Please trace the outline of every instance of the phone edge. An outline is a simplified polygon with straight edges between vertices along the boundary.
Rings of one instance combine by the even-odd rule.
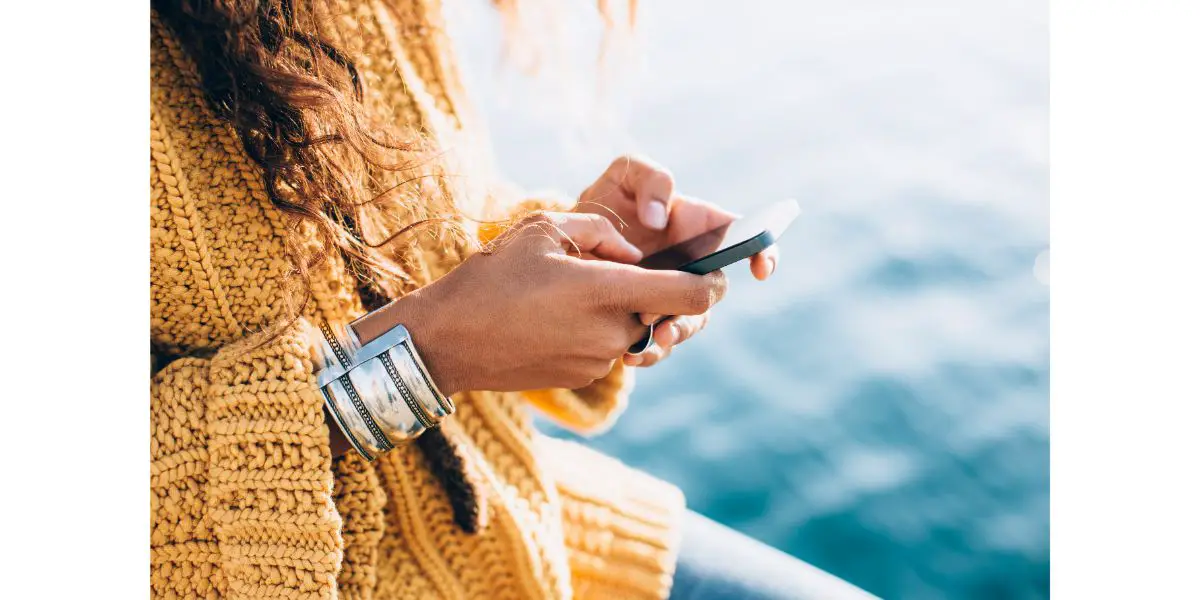
[[[699,275],[705,275],[716,271],[750,257],[774,244],[777,240],[770,230],[765,230],[753,237],[716,253],[696,260],[681,266],[677,270]],[[725,262],[718,260],[731,255],[737,257]],[[720,266],[709,267],[703,263],[716,262]]]

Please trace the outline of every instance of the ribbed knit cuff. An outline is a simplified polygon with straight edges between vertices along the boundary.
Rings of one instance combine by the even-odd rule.
[[[151,451],[150,504],[151,510],[150,553],[151,559],[150,586],[152,598],[195,598],[211,596],[215,587],[220,588],[219,554],[205,511],[205,498],[201,492],[207,485],[207,438],[204,422],[207,387],[208,361],[200,358],[182,358],[174,361],[155,374],[151,382]]]
[[[333,468],[335,480],[334,501],[343,520],[341,535],[344,545],[343,562],[337,579],[339,600],[372,599],[377,582],[378,547],[385,530],[384,509],[387,499],[373,466],[356,453],[349,452],[333,460]]]
[[[563,508],[563,526],[576,598],[633,599],[664,599],[669,594],[678,555],[685,504],[681,491],[674,486],[628,467],[615,460],[575,443],[538,435],[535,443],[544,446],[539,453],[556,480]]]
[[[340,519],[333,502],[333,481],[328,433],[323,416],[323,404],[316,391],[306,338],[301,333],[302,319],[274,338],[255,336],[221,350],[212,360],[209,376],[208,422],[209,482],[206,497],[230,598],[275,597],[326,599],[336,597],[336,577],[341,561]]]

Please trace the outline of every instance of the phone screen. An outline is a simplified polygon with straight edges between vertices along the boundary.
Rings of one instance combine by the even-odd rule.
[[[761,210],[671,246],[643,259],[638,266],[649,269],[664,270],[676,270],[690,263],[724,251],[749,241],[765,233],[772,234],[771,242],[790,224],[798,212],[798,204],[790,200],[773,204]]]

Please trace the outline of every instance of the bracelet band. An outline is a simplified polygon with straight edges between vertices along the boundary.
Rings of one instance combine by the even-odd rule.
[[[365,405],[347,372],[342,372],[336,381],[330,381],[319,386],[326,401],[327,406],[344,434],[358,452],[369,461],[393,447]],[[323,320],[319,325],[320,331],[319,354],[322,359],[318,373],[329,372],[330,368],[343,370],[352,365],[352,355],[347,347],[345,335],[337,335],[343,328],[336,328]]]
[[[373,461],[378,453],[366,449],[360,440],[362,436],[358,432],[360,428],[356,428],[347,422],[347,418],[338,407],[340,403],[333,397],[331,388],[321,388],[327,410],[331,413],[339,429],[355,450],[369,462]],[[365,431],[365,423],[360,429]]]
[[[421,424],[425,427],[431,427],[434,425],[432,418],[425,409],[414,397],[408,386],[403,380],[391,356],[392,348],[388,352],[380,355],[380,362],[386,371],[393,385],[403,397],[405,403]]]
[[[426,404],[426,408],[443,417],[453,413],[455,408],[450,398],[441,393],[433,383],[428,371],[413,347],[411,337],[402,344],[392,349],[393,352],[402,347],[406,353],[407,358],[415,368],[416,372],[420,375],[423,386],[418,388],[430,392],[425,397],[427,402],[430,398],[433,400],[432,404]]]
[[[364,345],[359,342],[351,326],[339,327],[323,322],[320,326],[320,338],[314,345],[316,349],[317,384],[334,419],[355,450],[369,461],[437,425],[454,411],[454,403],[437,389],[413,344],[411,336],[402,324]]]
[[[322,321],[320,325],[320,329],[324,342],[324,346],[328,351],[325,356],[331,356],[337,362],[333,364],[339,364],[344,367],[349,367],[351,363],[351,352],[344,336],[339,337],[337,332],[343,328],[336,329],[326,321]]]
[[[355,368],[347,375],[356,389],[360,391],[366,409],[376,421],[380,429],[379,434],[383,439],[379,441],[379,447],[388,449],[398,443],[402,443],[415,437],[428,428],[420,416],[411,409],[405,399],[405,395],[388,374],[381,360],[371,358]]]

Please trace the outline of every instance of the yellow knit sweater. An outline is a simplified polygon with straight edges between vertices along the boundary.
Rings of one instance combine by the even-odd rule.
[[[204,103],[195,69],[171,33],[153,18],[151,48],[151,334],[152,354],[182,356],[158,367],[151,384],[151,590],[155,598],[647,598],[664,598],[670,587],[683,500],[679,490],[581,446],[539,435],[531,425],[530,402],[561,422],[583,430],[605,427],[622,408],[628,384],[621,368],[586,390],[511,394],[472,392],[454,398],[459,410],[444,426],[485,481],[488,525],[476,536],[464,534],[454,525],[448,501],[414,446],[401,447],[370,465],[354,454],[332,459],[303,327],[314,318],[347,321],[363,312],[350,277],[334,262],[315,274],[306,316],[275,338],[261,332],[286,314],[285,218],[267,199],[260,174],[229,126],[217,119]],[[354,56],[368,86],[367,108],[399,125],[427,132],[446,145],[460,144],[474,133],[435,4],[426,0],[328,0],[340,47]],[[412,276],[425,284],[457,265],[470,251],[463,245],[429,242],[413,263]],[[458,204],[485,201],[460,196]]]

